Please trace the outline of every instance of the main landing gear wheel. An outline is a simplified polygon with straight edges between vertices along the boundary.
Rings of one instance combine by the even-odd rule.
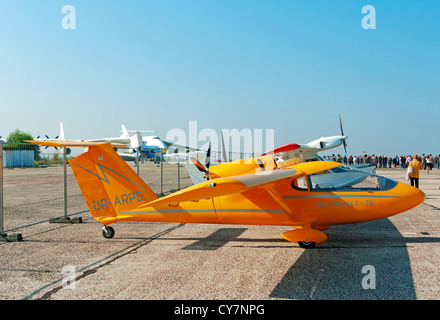
[[[306,249],[315,247],[316,243],[317,242],[307,241],[298,241],[298,245],[302,248],[306,248]]]
[[[115,233],[114,229],[113,228],[108,226],[104,226],[102,232],[102,233],[104,237],[109,239],[114,237]]]

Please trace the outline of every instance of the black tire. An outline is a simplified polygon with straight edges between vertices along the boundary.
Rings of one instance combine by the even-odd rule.
[[[115,234],[115,232],[113,228],[108,226],[104,226],[103,230],[102,231],[103,236],[108,239],[113,238]]]
[[[307,249],[312,248],[316,246],[316,242],[306,241],[299,241],[298,244],[301,248],[303,248]]]

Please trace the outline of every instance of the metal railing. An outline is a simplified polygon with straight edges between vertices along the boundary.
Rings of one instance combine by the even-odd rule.
[[[39,146],[34,145],[27,143],[7,143],[0,140],[0,241],[20,241],[22,238],[21,234],[7,234],[7,232],[13,231],[45,222],[60,222],[63,220],[70,223],[81,222],[81,218],[77,219],[71,219],[70,217],[87,211],[82,210],[74,213],[68,214],[67,209],[67,160],[66,149],[52,153],[41,153]],[[20,225],[5,229],[5,190],[4,186],[5,182],[5,169],[10,173],[8,178],[12,180],[16,179],[26,183],[27,178],[32,179],[21,172],[15,175],[11,173],[16,169],[56,166],[61,164],[63,168],[63,215],[47,219],[40,217],[41,220],[29,223],[17,217],[19,214],[14,215],[14,219],[18,221]],[[14,205],[10,200],[8,209],[15,209],[15,213],[20,212],[18,208],[35,204],[27,200],[31,195],[38,191],[30,189],[20,190],[13,186],[10,195],[14,194]],[[21,193],[23,194],[22,203],[16,203],[18,198]],[[14,186],[14,181],[10,183]],[[49,199],[45,201],[54,201]]]

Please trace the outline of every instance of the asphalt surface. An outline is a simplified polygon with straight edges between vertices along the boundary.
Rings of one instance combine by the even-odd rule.
[[[0,300],[206,300],[283,300],[288,299],[311,300],[411,300],[439,299],[440,295],[440,189],[440,170],[421,173],[420,188],[426,195],[425,202],[412,210],[386,219],[355,225],[334,226],[326,231],[329,240],[310,251],[281,238],[280,234],[290,229],[285,227],[234,225],[202,225],[123,222],[113,225],[117,235],[112,239],[106,239],[101,235],[102,226],[91,217],[70,170],[68,176],[68,213],[82,218],[83,222],[78,224],[57,224],[45,222],[22,228],[15,228],[63,214],[63,171],[61,167],[5,170],[4,179],[5,199],[4,228],[9,235],[20,233],[24,240],[17,242],[0,242]],[[160,193],[160,168],[152,163],[141,165],[141,175],[156,193]],[[163,191],[177,189],[177,167],[165,165]],[[405,182],[404,169],[378,169],[379,174]],[[180,171],[182,187],[190,185],[190,180],[183,166]],[[69,279],[69,271],[75,271]]]

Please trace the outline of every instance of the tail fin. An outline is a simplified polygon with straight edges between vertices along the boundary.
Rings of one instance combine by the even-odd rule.
[[[117,154],[112,148],[110,144],[101,144],[103,145],[91,146],[87,152],[69,161],[70,165],[90,211],[93,217],[99,221],[105,218],[106,224],[117,221],[108,217],[116,217],[119,212],[129,211],[141,205],[159,198],[148,186]]]
[[[130,138],[130,136],[127,129],[126,129],[125,125],[121,125],[122,129],[122,133],[121,137],[128,138]]]
[[[65,140],[65,138],[63,124],[64,123],[60,122],[60,130],[59,139],[61,140]]]

